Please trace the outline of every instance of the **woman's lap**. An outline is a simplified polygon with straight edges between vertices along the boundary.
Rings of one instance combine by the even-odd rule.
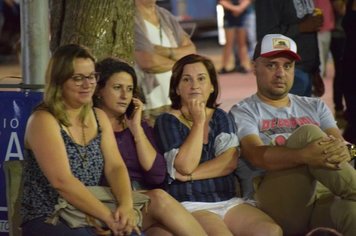
[[[77,236],[96,236],[96,234],[93,228],[89,227],[85,227],[73,229],[68,226],[62,222],[60,220],[57,225],[52,225],[44,222],[46,218],[47,217],[41,217],[36,219],[35,219],[28,222],[22,225],[22,235],[27,236],[42,236],[40,235],[47,236],[49,235],[54,236],[72,236],[70,235]]]

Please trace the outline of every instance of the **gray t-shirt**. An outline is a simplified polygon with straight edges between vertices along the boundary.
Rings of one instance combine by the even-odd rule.
[[[250,97],[245,99],[232,107],[229,114],[232,116],[237,126],[237,135],[240,140],[248,135],[254,134],[259,135],[265,145],[283,145],[292,132],[299,127],[306,124],[314,124],[318,126],[323,130],[333,127],[336,127],[336,123],[331,112],[325,103],[321,100],[317,98],[303,97],[291,94],[288,95],[290,99],[290,106],[282,108],[275,108],[261,101],[256,94]],[[265,171],[262,169],[254,167],[249,161],[241,157],[236,173],[240,182],[243,196],[249,198],[253,198],[254,189],[252,183],[255,176],[263,175]]]
[[[248,135],[257,134],[261,138],[265,145],[283,145],[294,130],[303,125],[308,124],[314,124],[318,126],[323,130],[333,127],[337,127],[333,116],[330,110],[327,106],[321,99],[317,98],[303,97],[291,94],[288,95],[290,99],[290,106],[281,108],[277,108],[269,105],[261,101],[256,94],[245,99],[232,107],[230,113],[237,125],[237,135],[240,140]]]

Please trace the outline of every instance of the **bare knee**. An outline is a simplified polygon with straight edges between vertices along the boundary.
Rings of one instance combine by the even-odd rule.
[[[257,225],[256,225],[255,229],[256,229],[254,233],[252,234],[255,236],[282,236],[283,234],[282,228],[278,225],[276,223],[270,222],[262,222]]]
[[[161,189],[155,189],[151,190],[146,193],[150,198],[150,205],[156,209],[154,210],[158,210],[164,208],[169,205],[173,203],[176,203],[175,199],[171,197],[168,193]]]

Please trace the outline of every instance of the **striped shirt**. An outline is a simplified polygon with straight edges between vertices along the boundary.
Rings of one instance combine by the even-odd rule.
[[[174,179],[174,159],[180,148],[189,134],[190,129],[172,114],[166,113],[159,116],[155,123],[155,130],[158,143],[165,157],[167,164],[167,169],[171,177],[171,182],[168,186],[168,192],[180,202],[185,201],[214,202],[227,200],[236,196],[236,179],[233,173],[226,176],[200,180],[195,180],[192,182],[181,182]],[[202,155],[200,160],[200,164],[215,158],[230,148],[237,147],[238,143],[236,133],[236,129],[234,123],[228,115],[222,109],[216,109],[209,123],[209,132],[208,143],[202,145]]]

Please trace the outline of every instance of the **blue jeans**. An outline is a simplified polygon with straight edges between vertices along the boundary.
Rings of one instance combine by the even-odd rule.
[[[310,74],[299,69],[295,68],[295,73],[294,82],[292,87],[290,91],[291,94],[295,94],[297,95],[310,97],[312,94],[312,81],[311,74]]]

